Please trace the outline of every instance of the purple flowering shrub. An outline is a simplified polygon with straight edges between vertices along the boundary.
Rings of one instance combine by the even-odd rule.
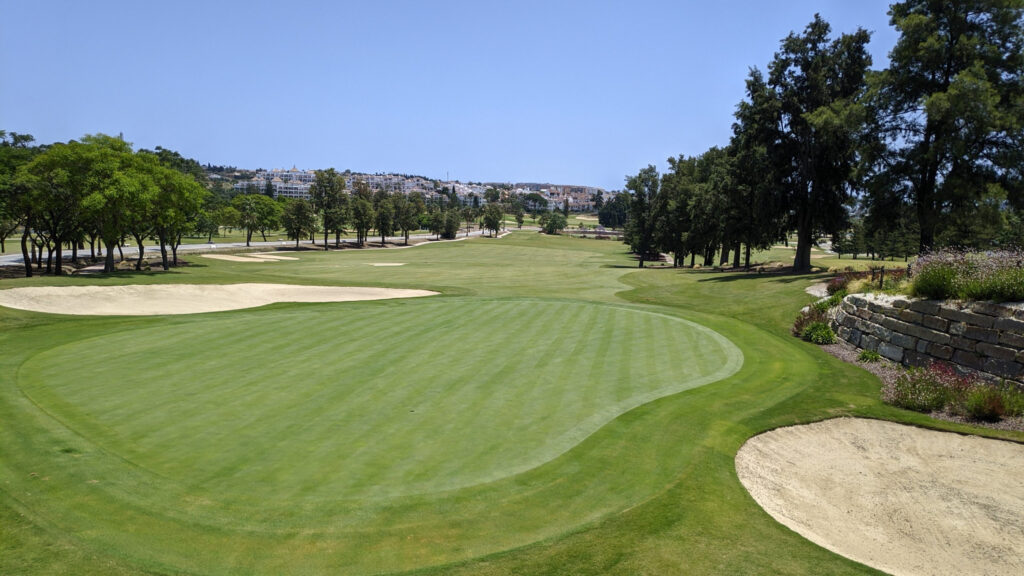
[[[1024,300],[1024,251],[1015,249],[975,252],[959,249],[944,249],[923,255],[915,262],[912,290],[914,295],[932,299],[948,299],[1018,301]]]
[[[934,362],[925,368],[910,368],[894,380],[883,385],[881,393],[883,402],[902,408],[926,413],[944,411],[957,416],[980,421],[996,421],[1007,416],[1024,416],[1024,391],[1012,385],[995,386],[971,375],[960,375],[953,366],[945,363]]]
[[[912,367],[892,381],[884,384],[881,392],[883,402],[902,408],[922,412],[930,412],[942,410],[945,406],[949,395],[944,373],[932,370],[932,366],[927,368]]]

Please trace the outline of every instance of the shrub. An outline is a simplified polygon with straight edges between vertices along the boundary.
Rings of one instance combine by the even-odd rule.
[[[1011,301],[1024,300],[1024,252],[1018,249],[983,252],[971,252],[963,250],[946,249],[924,255],[917,260],[912,289],[914,295],[932,299],[961,299]]]
[[[1012,385],[993,386],[974,376],[958,374],[952,365],[934,362],[926,368],[911,368],[882,388],[882,400],[889,404],[916,411],[927,412],[945,410],[952,414],[973,420],[993,422],[1007,416],[1024,415],[1024,391]]]
[[[1001,389],[1002,400],[1005,416],[1014,417],[1024,416],[1024,391],[1014,385],[1004,385]]]
[[[965,416],[972,419],[991,422],[999,420],[1005,413],[1003,398],[1001,391],[989,385],[981,384],[973,387],[967,394],[965,405]]]
[[[793,335],[801,338],[806,328],[813,323],[818,322],[827,322],[827,309],[821,309],[820,307],[812,306],[806,310],[802,311],[798,317],[797,317],[791,330]]]
[[[852,277],[850,274],[842,274],[837,276],[829,281],[826,286],[826,291],[829,295],[833,295],[841,291],[845,292],[846,289]]]
[[[881,360],[881,355],[877,351],[864,349],[859,352],[858,357],[858,361],[861,362],[872,363],[877,362]]]
[[[929,412],[940,410],[945,406],[947,399],[947,392],[943,384],[933,371],[927,368],[910,368],[891,382],[882,387],[882,400],[889,404],[914,411]]]
[[[836,336],[827,322],[817,321],[808,325],[800,335],[805,340],[820,345],[834,344],[836,341]]]

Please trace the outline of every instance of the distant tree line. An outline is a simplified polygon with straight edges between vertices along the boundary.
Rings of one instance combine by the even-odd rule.
[[[324,249],[329,249],[331,235],[337,248],[342,236],[354,232],[358,246],[366,245],[373,230],[384,244],[388,236],[402,235],[407,245],[412,232],[425,229],[440,239],[454,239],[465,226],[466,234],[474,223],[496,236],[505,225],[505,214],[511,214],[521,228],[528,206],[538,217],[547,211],[547,201],[538,194],[520,196],[490,187],[482,198],[459,199],[453,188],[439,188],[427,199],[420,193],[371,189],[365,181],[357,180],[350,191],[345,188],[347,171],[319,170],[310,189],[310,200],[273,198],[273,189],[251,187],[240,192],[219,179],[209,179],[202,164],[165,148],[135,150],[120,138],[98,134],[63,143],[36,146],[33,136],[0,130],[0,251],[5,251],[9,238],[18,236],[27,276],[33,276],[33,264],[39,272],[61,275],[67,250],[76,262],[87,245],[90,260],[103,259],[105,272],[115,270],[115,253],[131,242],[139,248],[134,267],[141,270],[145,257],[145,240],[156,240],[164,269],[178,265],[177,250],[185,236],[206,237],[209,242],[224,228],[244,230],[247,247],[257,233],[265,241],[268,232],[283,229],[296,243],[322,233]],[[565,217],[546,220],[545,230],[554,234],[565,228]]]
[[[829,24],[817,15],[802,33],[792,33],[783,40],[765,72],[753,67],[746,80],[746,98],[737,106],[730,143],[693,157],[669,158],[669,172],[661,176],[652,165],[627,178],[625,190],[602,202],[598,210],[601,225],[626,228],[624,237],[641,264],[662,252],[673,254],[674,264],[701,256],[704,265],[729,263],[750,265],[750,253],[796,235],[795,271],[810,269],[810,248],[820,239],[831,238],[833,249],[841,254],[868,254],[881,257],[906,256],[938,247],[956,245],[980,248],[1024,244],[1024,33],[1022,0],[910,0],[890,5],[891,23],[900,34],[886,70],[874,71],[867,47],[871,35],[863,29],[833,37]]]

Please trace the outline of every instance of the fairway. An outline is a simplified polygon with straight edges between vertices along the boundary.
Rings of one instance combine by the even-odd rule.
[[[143,293],[181,283],[183,289],[252,283],[432,290],[440,295],[420,299],[274,304],[242,310],[162,316],[77,316],[0,309],[0,574],[563,574],[782,573],[873,574],[873,570],[826,551],[776,522],[751,498],[736,477],[734,456],[746,439],[769,428],[845,415],[928,424],[927,417],[881,405],[876,378],[788,335],[793,313],[812,299],[802,288],[820,279],[811,276],[747,275],[636,268],[619,243],[515,233],[505,238],[426,245],[408,251],[308,252],[268,266],[203,258],[171,273],[20,279],[12,287],[101,286]],[[975,431],[947,422],[937,427]]]
[[[192,322],[127,331],[70,343],[35,356],[19,370],[18,383],[30,398],[92,444],[160,476],[201,486],[205,496],[231,503],[287,505],[290,500],[364,498],[435,492],[488,482],[536,467],[565,451],[621,413],[653,399],[721,379],[737,371],[743,359],[737,349],[712,331],[676,318],[613,306],[566,302],[445,299],[441,301],[368,306],[314,306],[209,317]],[[110,365],[147,367],[115,379],[103,378]]]

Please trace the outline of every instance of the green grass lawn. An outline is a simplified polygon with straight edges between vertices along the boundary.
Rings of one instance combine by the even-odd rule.
[[[427,288],[443,294],[429,299],[331,304],[279,304],[257,309],[183,316],[116,318],[57,316],[0,308],[0,574],[373,574],[401,572],[487,574],[747,574],[875,574],[804,540],[762,512],[737,481],[732,458],[745,439],[768,428],[842,415],[884,418],[950,430],[977,431],[880,404],[876,378],[788,335],[788,324],[810,297],[802,290],[820,276],[750,275],[664,269],[637,270],[620,243],[552,237],[525,232],[498,239],[476,239],[404,249],[296,253],[299,260],[252,264],[188,257],[190,265],[171,272],[1,281],[0,288],[49,284],[204,283],[265,282]],[[1021,434],[985,432],[1022,441]]]

